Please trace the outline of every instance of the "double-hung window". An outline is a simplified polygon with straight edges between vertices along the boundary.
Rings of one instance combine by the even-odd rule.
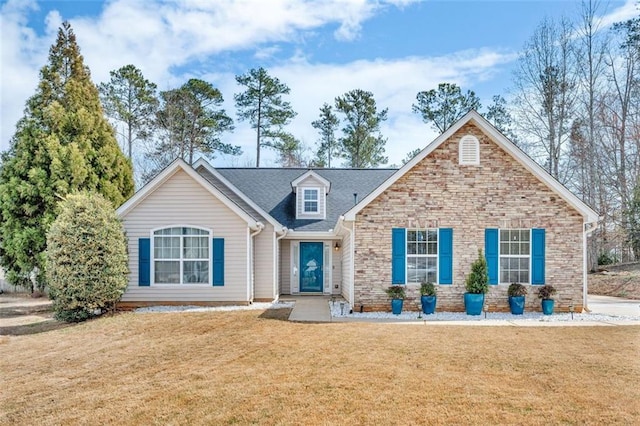
[[[407,283],[437,282],[438,248],[438,229],[408,229],[406,232],[406,241]]]
[[[304,213],[319,213],[319,190],[314,188],[310,189],[305,188],[303,193],[304,199],[303,198],[304,206]]]
[[[530,283],[530,265],[531,241],[529,229],[500,229],[499,255],[500,267],[500,283],[519,283],[526,284]]]
[[[154,231],[153,238],[154,284],[206,284],[210,282],[210,231],[192,227],[172,227]]]

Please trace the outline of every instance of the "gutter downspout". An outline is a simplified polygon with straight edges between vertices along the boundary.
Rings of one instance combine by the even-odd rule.
[[[338,221],[338,225],[343,229],[349,234],[350,244],[350,272],[351,283],[349,291],[349,300],[348,301],[352,309],[354,308],[353,303],[354,303],[355,293],[354,286],[355,288],[355,272],[354,257],[355,259],[354,251],[355,247],[354,236],[354,232],[348,228],[343,225],[345,219],[343,215],[341,215]]]
[[[249,303],[252,304],[253,302],[255,291],[255,279],[254,272],[255,252],[254,248],[255,246],[254,241],[254,237],[258,235],[265,227],[263,223],[257,221],[257,230],[250,234],[250,248],[249,252],[250,274],[250,286]]]
[[[279,290],[280,263],[280,249],[279,245],[280,241],[287,235],[289,231],[287,227],[283,227],[282,230],[283,234],[281,236],[277,236],[275,240],[275,247],[274,251],[275,255],[275,262],[276,264],[274,270],[274,299],[275,301],[279,300],[280,291]]]
[[[590,312],[588,305],[588,280],[587,265],[588,261],[587,244],[587,237],[591,234],[596,230],[598,226],[598,222],[589,222],[584,224],[583,239],[583,312]]]

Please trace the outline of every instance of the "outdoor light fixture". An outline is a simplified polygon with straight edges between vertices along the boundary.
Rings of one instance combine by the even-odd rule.
[[[487,313],[489,309],[488,303],[487,305],[486,303],[483,307],[485,320],[487,317]]]
[[[569,310],[571,314],[571,318],[573,321],[574,307],[573,303],[572,302],[569,306]]]
[[[340,302],[340,311],[341,315],[344,315],[344,310],[345,302]]]
[[[336,242],[334,246],[334,250],[337,252],[338,250],[339,252],[340,246],[339,242]]]

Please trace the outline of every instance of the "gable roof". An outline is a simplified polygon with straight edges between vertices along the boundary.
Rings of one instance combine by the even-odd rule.
[[[472,122],[493,140],[498,146],[509,154],[524,167],[583,216],[585,222],[596,222],[600,219],[597,213],[572,193],[512,142],[503,135],[483,117],[477,112],[472,110],[459,120],[427,146],[419,153],[363,199],[346,212],[344,216],[346,220],[354,220],[358,213],[416,165],[426,157],[467,123]]]
[[[260,215],[253,215],[246,211],[222,192],[206,180],[185,162],[181,159],[176,159],[117,209],[116,214],[120,217],[124,217],[141,202],[179,171],[183,171],[188,175],[197,183],[210,193],[240,217],[247,222],[248,226],[255,229],[261,227],[260,219]]]
[[[269,216],[279,223],[291,230],[298,232],[328,232],[335,227],[340,216],[350,209],[355,204],[354,193],[360,199],[374,190],[396,171],[396,169],[311,169],[315,174],[331,183],[331,190],[326,197],[326,219],[296,219],[295,195],[292,190],[291,183],[311,170],[309,168],[216,168],[215,171],[220,175],[243,197],[250,200]]]
[[[315,179],[322,183],[325,188],[327,193],[329,192],[331,186],[331,182],[330,182],[321,176],[313,170],[309,170],[297,178],[293,181],[291,183],[294,192],[297,192],[297,187],[301,182],[310,177]]]

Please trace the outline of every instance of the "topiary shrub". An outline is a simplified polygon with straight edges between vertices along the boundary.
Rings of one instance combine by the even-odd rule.
[[[489,290],[489,285],[488,268],[486,260],[481,250],[478,250],[478,257],[472,264],[470,273],[466,278],[466,292],[473,294],[486,294]]]
[[[126,289],[128,278],[127,244],[122,225],[109,201],[98,194],[84,192],[70,195],[59,204],[59,214],[51,226],[47,234],[46,269],[50,293],[56,318],[69,322],[79,322],[113,309]]]

